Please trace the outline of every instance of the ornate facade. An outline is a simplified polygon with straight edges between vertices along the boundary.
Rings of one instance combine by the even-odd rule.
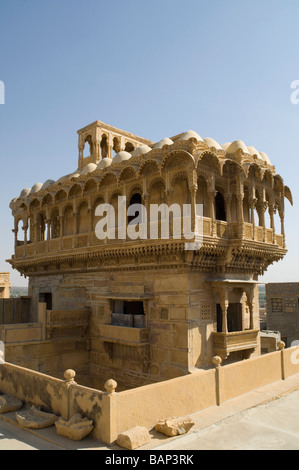
[[[236,360],[260,354],[257,278],[270,264],[283,258],[286,252],[284,225],[284,202],[286,197],[292,204],[291,192],[266,155],[238,140],[221,146],[211,138],[202,138],[192,130],[155,143],[97,121],[78,131],[79,149],[77,170],[55,181],[51,180],[24,189],[10,205],[14,219],[15,251],[10,264],[29,279],[29,291],[32,298],[32,320],[36,319],[38,302],[46,302],[49,310],[89,308],[90,362],[91,372],[95,377],[110,378],[113,374],[119,383],[133,385],[161,380],[191,372],[193,368],[210,367],[213,356],[219,355],[225,360]],[[126,196],[127,206],[137,201],[149,209],[151,204],[190,204],[192,228],[195,232],[195,204],[203,204],[203,246],[197,250],[185,251],[185,239],[175,239],[170,229],[170,239],[128,239],[100,240],[96,235],[96,207],[102,203],[109,203],[117,210],[118,196]]]

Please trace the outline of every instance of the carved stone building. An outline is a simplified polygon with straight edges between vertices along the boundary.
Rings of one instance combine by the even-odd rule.
[[[195,368],[211,367],[213,356],[220,355],[224,360],[233,361],[260,354],[258,295],[257,280],[270,264],[283,258],[286,252],[284,225],[284,199],[292,200],[291,193],[265,154],[238,141],[221,145],[211,138],[202,139],[195,131],[188,131],[156,143],[97,121],[78,131],[79,153],[77,170],[55,181],[51,180],[24,189],[10,205],[14,219],[15,253],[9,261],[13,267],[29,278],[29,293],[32,299],[30,320],[37,321],[38,302],[45,302],[49,311],[89,309],[89,370],[96,386],[112,376],[121,384],[131,386],[165,379],[189,373]],[[171,229],[169,239],[98,239],[95,229],[97,221],[96,208],[102,203],[109,203],[118,211],[118,196],[126,196],[127,206],[139,201],[149,210],[151,204],[190,204],[192,228],[195,232],[195,204],[203,204],[203,243],[201,249],[185,250],[185,239],[176,239]],[[273,226],[278,215],[280,225]]]
[[[266,284],[266,308],[267,328],[270,329],[279,331],[282,339],[287,347],[291,346],[293,341],[299,341],[299,282],[283,282],[281,283],[270,283]]]

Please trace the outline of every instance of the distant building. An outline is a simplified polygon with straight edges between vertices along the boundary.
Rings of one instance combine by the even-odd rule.
[[[261,330],[260,334],[261,342],[261,353],[263,354],[272,352],[278,350],[278,343],[281,339],[281,335],[280,332],[276,331],[268,330]]]
[[[267,322],[267,329],[280,331],[281,336],[281,340],[285,342],[285,343],[288,348],[294,340],[299,340],[299,282],[293,283],[270,283],[266,284],[266,300]]]

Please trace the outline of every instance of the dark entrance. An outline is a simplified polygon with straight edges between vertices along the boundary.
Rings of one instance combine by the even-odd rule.
[[[242,331],[242,304],[240,303],[230,303],[227,312],[227,322],[228,332],[238,331]],[[217,304],[217,332],[222,332],[222,310],[220,304]]]
[[[39,296],[39,302],[47,303],[46,304],[47,311],[48,310],[52,310],[52,293],[40,293]]]
[[[226,214],[224,198],[221,192],[217,192],[215,199],[215,216],[217,220],[226,221]]]

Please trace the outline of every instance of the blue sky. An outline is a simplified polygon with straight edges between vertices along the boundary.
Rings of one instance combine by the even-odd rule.
[[[0,202],[1,230],[0,271],[11,271],[5,260],[13,254],[13,221],[8,203],[25,187],[59,177],[77,169],[77,130],[97,119],[155,141],[193,128],[203,137],[211,137],[221,143],[239,139],[267,153],[278,172],[293,192],[294,207],[286,201],[286,229],[288,253],[284,260],[272,266],[261,280],[268,282],[298,281],[299,252],[298,247],[299,219],[298,214],[299,106],[291,103],[291,82],[299,79],[299,1],[175,0],[0,0],[0,80],[5,83],[5,104],[0,106],[1,197]],[[15,272],[11,272],[12,285],[23,285],[27,282]]]

